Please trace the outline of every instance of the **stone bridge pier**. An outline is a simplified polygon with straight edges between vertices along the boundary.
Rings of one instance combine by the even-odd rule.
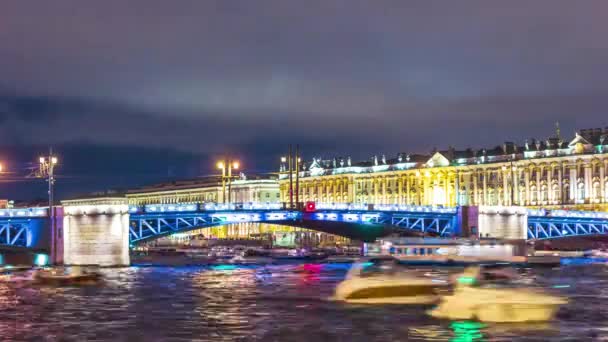
[[[58,241],[63,247],[63,263],[69,265],[130,266],[129,249],[129,216],[127,200],[123,198],[94,198],[62,201],[64,214],[63,219],[63,230],[62,241]]]

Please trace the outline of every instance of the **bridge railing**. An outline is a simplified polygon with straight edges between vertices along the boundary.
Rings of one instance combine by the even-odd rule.
[[[536,209],[528,209],[528,216],[533,217],[544,217],[567,218],[595,219],[608,220],[608,213],[604,212],[584,211],[577,211],[558,209],[559,210]]]
[[[230,203],[224,204],[220,203],[180,204],[159,204],[139,206],[129,206],[129,212],[134,214],[139,212],[152,213],[171,213],[205,211],[222,211],[245,210],[281,210],[285,208],[284,203],[272,202],[250,202],[246,203]],[[315,203],[316,210],[340,210],[363,211],[380,211],[403,212],[437,213],[450,214],[455,214],[458,208],[452,207],[426,206],[404,205],[390,205],[378,204],[374,205],[350,203]]]
[[[325,210],[345,210],[368,211],[383,211],[406,212],[419,212],[442,213],[456,213],[458,208],[452,207],[426,206],[406,205],[384,204],[378,204],[370,205],[366,204],[344,203],[316,203],[315,205],[316,209]]]
[[[30,217],[43,217],[48,216],[48,207],[37,207],[35,208],[24,208],[4,209],[0,209],[0,218],[19,217],[23,218]]]

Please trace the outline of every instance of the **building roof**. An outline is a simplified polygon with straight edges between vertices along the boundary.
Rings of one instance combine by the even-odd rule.
[[[177,180],[149,185],[136,189],[128,190],[126,194],[131,194],[155,192],[162,191],[183,190],[201,188],[208,188],[221,186],[221,176],[217,175],[218,176],[209,176],[192,179]],[[275,180],[277,177],[273,175],[248,175],[243,178],[242,173],[240,178],[237,179],[242,180],[250,180],[254,181],[261,180]]]
[[[351,163],[350,158],[316,159],[308,163],[303,163],[303,176],[333,175],[348,173],[364,173],[408,169],[413,168],[455,165],[467,165],[494,162],[500,162],[524,159],[567,155],[577,153],[608,153],[608,128],[585,129],[578,131],[570,142],[562,140],[558,126],[557,125],[556,134],[546,139],[529,139],[522,145],[507,141],[500,145],[488,148],[457,150],[453,147],[443,150],[435,150],[428,154],[415,154],[399,153],[397,157],[387,158],[383,155],[376,155],[365,161]],[[577,145],[582,145],[583,149],[575,149]]]

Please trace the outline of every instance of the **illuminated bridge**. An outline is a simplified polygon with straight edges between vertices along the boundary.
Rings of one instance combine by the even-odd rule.
[[[130,216],[129,234],[131,243],[147,240],[174,233],[215,226],[248,222],[272,223],[316,230],[366,241],[372,241],[377,237],[385,235],[397,229],[407,229],[442,236],[452,236],[458,224],[456,208],[440,208],[409,206],[376,206],[374,210],[366,206],[342,205],[320,205],[313,211],[282,210],[280,204],[270,204],[218,205],[213,204],[201,205],[191,204],[187,205],[150,205],[139,207],[133,206],[129,208]]]
[[[238,205],[188,204],[129,206],[123,198],[105,198],[78,202],[63,202],[64,206],[57,208],[56,223],[52,231],[47,208],[0,209],[0,249],[6,250],[19,249],[30,251],[48,251],[54,262],[74,264],[129,265],[129,246],[171,234],[203,228],[249,222],[271,223],[314,230],[363,241],[372,241],[378,237],[397,232],[414,232],[443,237],[476,235],[483,237],[538,240],[600,235],[608,235],[608,213],[553,210],[533,210],[520,207],[474,207],[440,208],[434,207],[381,205],[369,206],[341,204],[319,204],[312,210],[284,210],[280,204],[244,204]]]

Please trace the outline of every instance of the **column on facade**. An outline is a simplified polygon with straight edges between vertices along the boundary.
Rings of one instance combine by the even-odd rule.
[[[564,204],[563,183],[563,176],[562,172],[563,168],[561,164],[561,163],[557,165],[557,172],[558,170],[557,179],[558,188],[559,190],[558,195],[560,195],[555,198],[555,203],[562,205]]]
[[[462,202],[459,204],[464,205],[470,205],[472,200],[471,193],[471,182],[470,171],[468,171],[462,173],[462,179],[464,186],[465,190],[464,198],[462,198]]]
[[[455,194],[453,205],[455,206],[459,206],[460,204],[460,173],[457,169],[455,172],[454,182],[454,186]]]
[[[576,164],[574,164],[570,166],[570,200],[575,201],[578,199],[577,193],[578,188],[577,183],[577,168]]]
[[[520,170],[517,166],[513,166],[510,171],[511,173],[511,187],[514,188],[509,190],[512,191],[512,201],[511,205],[520,205],[520,199],[519,186],[520,178],[519,174]]]
[[[599,164],[600,170],[600,202],[605,204],[606,200],[606,191],[605,186],[606,182],[605,175],[606,164],[606,160],[600,160],[600,166]]]
[[[487,200],[488,198],[487,193],[488,195],[487,188],[488,172],[486,169],[482,169],[483,180],[482,185],[482,192],[483,190],[482,198],[480,204],[483,205],[488,205],[488,201]]]
[[[355,183],[352,177],[349,177],[347,180],[348,187],[347,192],[347,202],[350,203],[355,203]]]
[[[584,190],[585,188],[584,198],[586,201],[592,198],[592,176],[591,161],[589,160],[585,160],[584,163]]]
[[[411,178],[410,176],[406,174],[404,177],[405,184],[406,200],[406,204],[408,205],[412,203],[411,201],[411,197],[410,193],[411,191],[411,187],[410,182],[411,184]]]
[[[526,191],[525,205],[529,205],[531,201],[531,196],[530,177],[530,167],[532,167],[533,166],[529,166],[524,170],[525,184],[525,193]]]
[[[398,198],[397,199],[397,203],[398,205],[402,205],[403,203],[403,177],[399,176],[396,178],[397,186],[397,194]]]
[[[502,166],[504,167],[504,171],[502,173],[503,187],[502,185],[503,191],[503,197],[502,201],[503,205],[512,205],[509,200],[509,197],[508,197],[510,193],[509,188],[509,177],[512,171],[506,166]]]
[[[471,176],[473,179],[473,198],[472,196],[473,203],[470,203],[474,205],[479,205],[479,200],[478,181],[478,171],[472,171]]]
[[[553,177],[555,168],[555,164],[553,163],[547,167],[546,176],[547,183],[548,199],[548,203],[554,203],[555,193],[554,195],[553,186]]]
[[[543,199],[542,196],[541,176],[544,166],[540,165],[537,166],[536,175],[536,181],[535,179],[536,185],[536,192],[537,204],[541,204]]]

